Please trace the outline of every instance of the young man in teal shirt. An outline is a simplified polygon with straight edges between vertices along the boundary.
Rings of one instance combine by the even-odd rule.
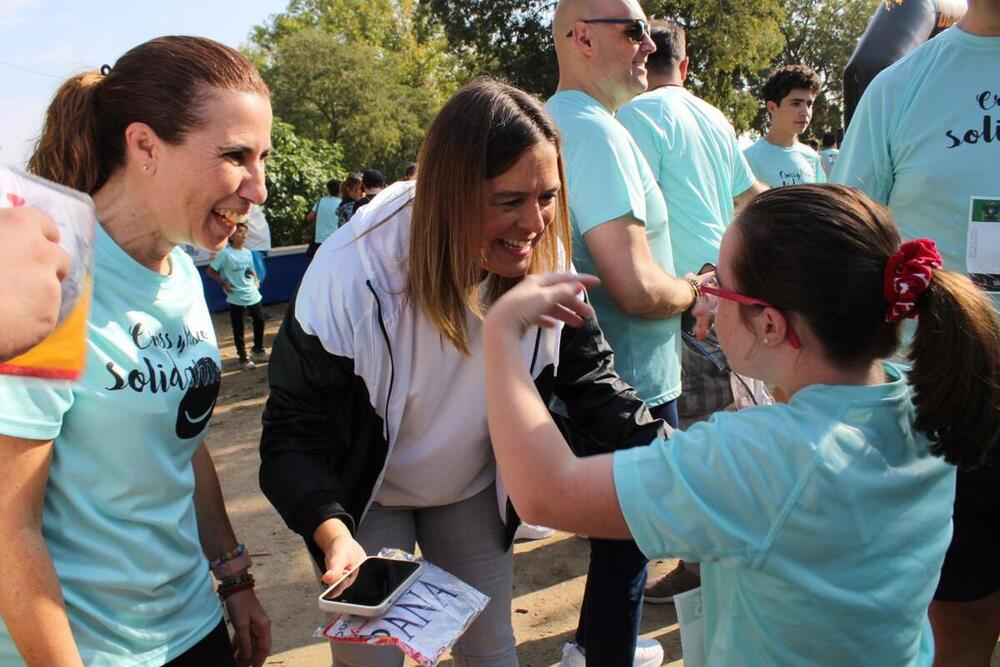
[[[758,180],[772,187],[810,183],[822,183],[827,181],[818,153],[800,142],[798,138],[809,126],[816,97],[819,93],[821,85],[818,75],[811,69],[803,65],[790,65],[776,68],[770,75],[763,88],[763,98],[770,121],[768,132],[760,139],[743,152]]]
[[[647,162],[625,128],[614,119],[613,112],[647,87],[645,61],[655,47],[649,36],[645,14],[635,0],[561,0],[552,25],[560,73],[558,91],[545,105],[562,133],[566,178],[565,189],[572,226],[574,264],[579,271],[599,274],[603,284],[589,294],[603,330],[615,352],[615,369],[635,387],[654,414],[676,426],[676,399],[680,392],[680,315],[697,297],[697,287],[675,276],[666,205]],[[637,642],[647,560],[631,540],[595,540],[591,540],[591,561],[576,640],[564,648],[563,665],[583,665],[584,657],[592,665],[660,665],[664,653],[658,643]]]
[[[922,45],[876,77],[865,92],[848,129],[830,180],[857,188],[890,207],[905,238],[930,237],[937,243],[946,268],[967,273],[1000,304],[1000,251],[991,210],[1000,210],[1000,79],[1000,0],[970,0],[968,11],[958,24]],[[954,534],[930,611],[939,664],[989,664],[1000,630],[1000,541],[1000,457],[994,444],[992,456],[976,471],[959,470],[954,515]]]

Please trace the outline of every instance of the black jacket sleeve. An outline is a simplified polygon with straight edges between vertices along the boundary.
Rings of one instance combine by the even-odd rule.
[[[341,518],[353,532],[360,519],[385,460],[387,448],[382,421],[372,408],[366,385],[354,372],[354,360],[329,354],[317,338],[304,332],[295,317],[295,300],[294,296],[272,349],[269,366],[270,395],[264,408],[259,479],[262,490],[290,528],[300,534],[312,548],[312,534],[320,523],[330,518]]]
[[[565,407],[566,419],[557,420],[573,451],[580,456],[604,453],[647,444],[657,437],[669,437],[670,427],[661,420],[653,418],[633,388],[620,378],[614,368],[613,353],[602,332],[596,319],[590,318],[577,328],[567,326],[563,328],[560,345],[559,365],[552,380],[553,392]]]

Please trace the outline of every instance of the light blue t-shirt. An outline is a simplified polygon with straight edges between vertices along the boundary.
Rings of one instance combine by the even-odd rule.
[[[74,639],[86,665],[161,665],[192,647],[220,622],[222,612],[200,544],[193,501],[194,479],[190,458],[203,440],[221,381],[220,356],[198,273],[189,257],[177,247],[170,255],[171,274],[164,277],[136,263],[98,226],[96,242],[94,291],[88,327],[87,367],[79,383],[71,387],[0,375],[0,434],[55,443],[45,495],[42,531],[58,575]],[[0,621],[0,666],[24,664]]]
[[[675,275],[666,205],[646,160],[626,129],[595,99],[581,91],[561,91],[549,99],[546,108],[555,121],[562,136],[567,183],[566,192],[572,225],[574,266],[581,272],[597,274],[596,266],[583,237],[590,229],[623,216],[631,216],[644,226],[653,261],[668,274]],[[602,329],[614,352],[616,369],[622,377],[636,388],[641,398],[651,406],[658,406],[680,395],[680,317],[648,319],[626,314],[616,306],[604,288],[598,287],[589,292]]]
[[[855,187],[890,207],[904,238],[934,238],[947,268],[969,274],[967,263],[972,197],[1000,201],[1000,37],[974,36],[954,26],[925,43],[877,76],[866,90],[851,121],[832,175],[832,181]],[[994,302],[1000,305],[1000,261],[979,282],[993,290]],[[1000,223],[992,235],[981,236],[982,250],[1000,245]]]
[[[826,183],[827,179],[818,154],[811,148],[799,142],[790,147],[777,146],[762,137],[744,150],[744,155],[758,180],[772,187],[813,183]]]
[[[934,639],[926,616],[950,539],[956,469],[930,454],[927,439],[914,430],[912,395],[898,368],[886,365],[890,383],[871,386],[810,385],[794,394],[790,403],[756,407],[734,413],[720,412],[669,439],[614,453],[614,477],[619,504],[636,543],[649,558],[676,557],[701,562],[706,658],[709,665],[931,665]]]
[[[828,182],[829,181],[832,170],[837,160],[840,151],[834,147],[826,148],[820,151],[820,157],[822,166]]]
[[[734,130],[721,111],[679,86],[665,86],[637,97],[617,112],[616,117],[628,130],[644,155],[654,174],[669,208],[670,216],[670,232],[674,264],[677,274],[697,273],[706,262],[716,263],[722,236],[734,213],[734,198],[749,189],[754,183],[754,175],[739,149]]]
[[[246,248],[237,249],[229,245],[217,254],[211,264],[211,268],[220,274],[224,282],[228,283],[232,288],[226,295],[227,303],[238,306],[249,306],[260,302],[262,298],[258,285],[254,268],[253,253]]]
[[[327,239],[338,227],[337,209],[343,200],[339,197],[331,196],[326,196],[318,200],[311,211],[316,212],[314,243],[321,243]]]

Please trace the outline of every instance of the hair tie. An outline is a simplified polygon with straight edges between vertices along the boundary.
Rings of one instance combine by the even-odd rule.
[[[108,76],[111,72],[112,71],[112,67],[107,64],[103,64],[100,69],[100,73],[104,76]]]
[[[943,261],[934,241],[930,239],[915,239],[903,243],[898,251],[890,257],[885,268],[883,294],[888,304],[885,319],[887,323],[893,323],[903,318],[913,318],[917,315],[916,310],[917,302],[931,284],[934,269],[942,267]]]

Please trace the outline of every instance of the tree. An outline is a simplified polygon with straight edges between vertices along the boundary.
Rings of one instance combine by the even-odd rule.
[[[293,124],[302,135],[342,146],[344,164],[352,170],[375,167],[391,175],[415,159],[425,130],[436,111],[458,85],[458,76],[439,32],[424,24],[409,0],[292,0],[287,11],[272,18],[268,24],[255,28],[250,51],[272,89],[274,111]]]
[[[552,18],[556,4],[553,0],[420,0],[418,12],[425,16],[430,25],[440,26],[447,37],[451,52],[462,66],[467,77],[483,74],[501,78],[518,87],[544,98],[549,96],[555,91],[558,80],[555,50],[550,31]]]
[[[803,63],[818,72],[823,79],[823,87],[816,103],[810,132],[818,137],[826,130],[833,130],[843,126],[843,71],[880,0],[783,0],[787,10],[787,17],[781,28],[785,43],[784,49],[775,61],[775,65]],[[757,120],[757,127],[763,130],[765,119],[763,113]]]
[[[326,194],[326,182],[332,178],[342,178],[345,174],[341,161],[340,148],[322,140],[313,140],[298,136],[293,126],[275,116],[271,138],[274,151],[267,164],[266,181],[269,196],[264,206],[271,226],[273,246],[279,246],[306,243],[312,239],[312,226],[304,218],[316,200]]]

